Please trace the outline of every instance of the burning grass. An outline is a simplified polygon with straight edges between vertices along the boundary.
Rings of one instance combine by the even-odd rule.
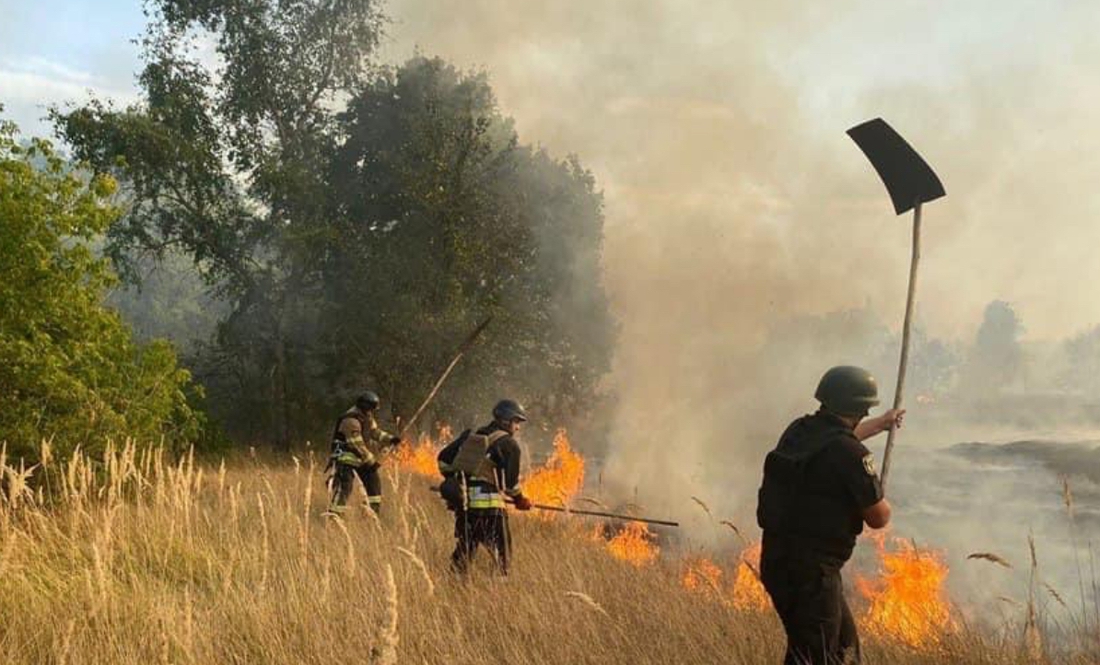
[[[944,583],[948,574],[948,568],[940,553],[917,548],[911,541],[894,538],[888,546],[886,534],[878,534],[870,539],[875,545],[882,567],[881,575],[871,578],[860,576],[856,578],[856,587],[867,602],[867,609],[860,619],[862,630],[894,639],[912,647],[919,647],[937,644],[944,636],[958,628],[944,590]]]
[[[688,590],[703,594],[723,604],[742,611],[763,612],[772,609],[771,601],[759,578],[759,561],[761,548],[759,542],[745,549],[737,560],[732,577],[732,583],[728,582],[727,571],[710,559],[705,557],[686,560],[681,583]]]
[[[544,465],[534,470],[523,482],[524,494],[535,503],[560,506],[566,506],[577,496],[583,487],[585,475],[585,462],[583,457],[573,449],[565,429],[558,429],[553,442],[553,452]]]
[[[630,524],[597,542],[567,520],[514,519],[514,574],[503,584],[493,577],[482,553],[467,581],[456,580],[447,567],[452,542],[450,515],[427,489],[429,480],[392,466],[385,472],[386,505],[380,521],[362,508],[341,522],[320,517],[326,498],[317,460],[245,459],[215,467],[127,448],[93,461],[79,456],[50,462],[46,469],[0,468],[0,663],[133,664],[311,663],[373,658],[374,662],[452,665],[493,662],[630,663],[778,663],[784,641],[774,614],[737,601],[742,569],[752,574],[750,551],[729,571],[715,573],[700,563],[694,590],[682,565],[655,545],[641,526]],[[944,633],[933,650],[916,651],[883,636],[873,623],[865,628],[864,640],[875,663],[1025,663],[1016,638],[1001,644],[977,633]],[[654,548],[641,566],[612,556],[611,543],[621,536]]]
[[[757,543],[743,551],[737,566],[737,571],[732,593],[732,602],[736,608],[744,610],[764,611],[771,609],[771,601],[760,580],[759,573],[760,566],[761,544]]]
[[[439,473],[436,458],[439,450],[454,437],[451,428],[447,426],[442,426],[434,437],[428,433],[423,434],[414,442],[404,442],[392,454],[392,461],[400,468],[408,472],[427,477],[438,477]]]
[[[720,600],[723,596],[721,583],[724,572],[722,568],[706,557],[686,560],[682,581],[684,588],[698,593],[712,594]]]
[[[640,522],[629,522],[607,541],[605,546],[608,553],[614,558],[628,563],[636,567],[648,566],[656,561],[660,551],[654,536],[645,524]]]

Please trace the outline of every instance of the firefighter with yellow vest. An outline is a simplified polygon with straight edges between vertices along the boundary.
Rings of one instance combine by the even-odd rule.
[[[329,462],[336,467],[331,482],[332,494],[327,515],[340,515],[345,512],[347,501],[353,489],[355,475],[359,477],[365,488],[370,508],[379,514],[382,501],[382,490],[379,470],[383,448],[401,443],[401,437],[389,433],[379,427],[374,415],[380,404],[378,394],[368,391],[358,397],[354,406],[340,416],[334,428],[332,454]]]
[[[438,454],[437,460],[440,471],[445,479],[441,487],[441,494],[455,514],[455,530],[456,546],[451,558],[453,570],[464,574],[478,547],[484,546],[493,553],[500,572],[507,575],[511,545],[506,512],[506,496],[520,511],[531,510],[531,503],[523,494],[519,483],[521,450],[515,438],[527,418],[525,411],[518,402],[505,398],[493,408],[493,421],[475,432],[467,430]]]

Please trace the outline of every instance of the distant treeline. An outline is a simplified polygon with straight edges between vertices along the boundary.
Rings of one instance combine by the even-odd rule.
[[[1025,423],[1049,423],[1061,419],[1066,422],[1100,424],[1100,325],[1060,340],[1027,341],[1024,322],[1011,303],[997,299],[986,304],[980,325],[970,338],[948,340],[932,337],[919,323],[915,328],[906,389],[909,404],[937,404],[936,411],[960,420]],[[812,368],[840,363],[859,363],[868,367],[879,379],[882,394],[892,397],[901,337],[889,329],[872,309],[864,308],[796,317],[774,327],[757,356],[763,367]],[[801,394],[799,387],[813,380],[813,376],[775,372],[768,378],[776,384],[791,384],[780,393]]]

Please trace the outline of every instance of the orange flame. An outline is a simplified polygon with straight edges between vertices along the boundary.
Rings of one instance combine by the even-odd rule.
[[[629,522],[613,537],[606,543],[606,547],[611,556],[629,563],[637,567],[645,566],[654,562],[659,554],[659,547],[653,542],[654,536],[643,522]]]
[[[762,547],[761,543],[756,543],[743,551],[738,564],[736,577],[733,589],[733,605],[737,608],[742,610],[763,611],[771,608],[771,600],[759,578],[760,559]]]
[[[436,457],[440,448],[448,442],[452,437],[451,429],[447,426],[441,426],[435,439],[429,434],[421,434],[418,441],[414,444],[410,442],[404,442],[394,451],[392,457],[399,468],[405,471],[429,477],[435,477],[439,475]]]
[[[543,466],[533,471],[522,483],[523,492],[532,502],[553,505],[567,505],[581,490],[584,482],[585,462],[583,457],[572,449],[565,429],[558,429],[553,442],[554,451]]]
[[[937,643],[941,634],[956,626],[942,586],[949,571],[940,553],[918,549],[911,542],[893,538],[894,551],[887,551],[884,535],[874,538],[883,569],[879,579],[856,578],[856,587],[870,604],[860,620],[865,629],[894,639],[911,646],[924,646]]]
[[[682,581],[683,586],[689,590],[715,595],[723,604],[730,605],[740,610],[759,611],[770,609],[771,605],[770,599],[757,574],[761,548],[759,543],[750,547],[743,552],[738,563],[732,587],[723,590],[721,583],[724,570],[709,559],[701,558],[688,563]]]
[[[721,596],[721,588],[720,583],[724,570],[712,561],[706,558],[700,558],[693,561],[688,560],[682,580],[682,585],[689,590],[702,593],[711,593]]]

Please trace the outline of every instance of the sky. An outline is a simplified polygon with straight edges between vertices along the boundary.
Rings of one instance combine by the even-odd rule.
[[[87,90],[95,90],[99,95],[127,100],[135,97],[134,79],[138,66],[138,47],[130,42],[141,35],[144,23],[140,2],[57,0],[34,2],[23,0],[0,0],[0,103],[5,104],[5,115],[18,123],[25,133],[49,134],[49,127],[41,121],[47,106],[85,98]]]

